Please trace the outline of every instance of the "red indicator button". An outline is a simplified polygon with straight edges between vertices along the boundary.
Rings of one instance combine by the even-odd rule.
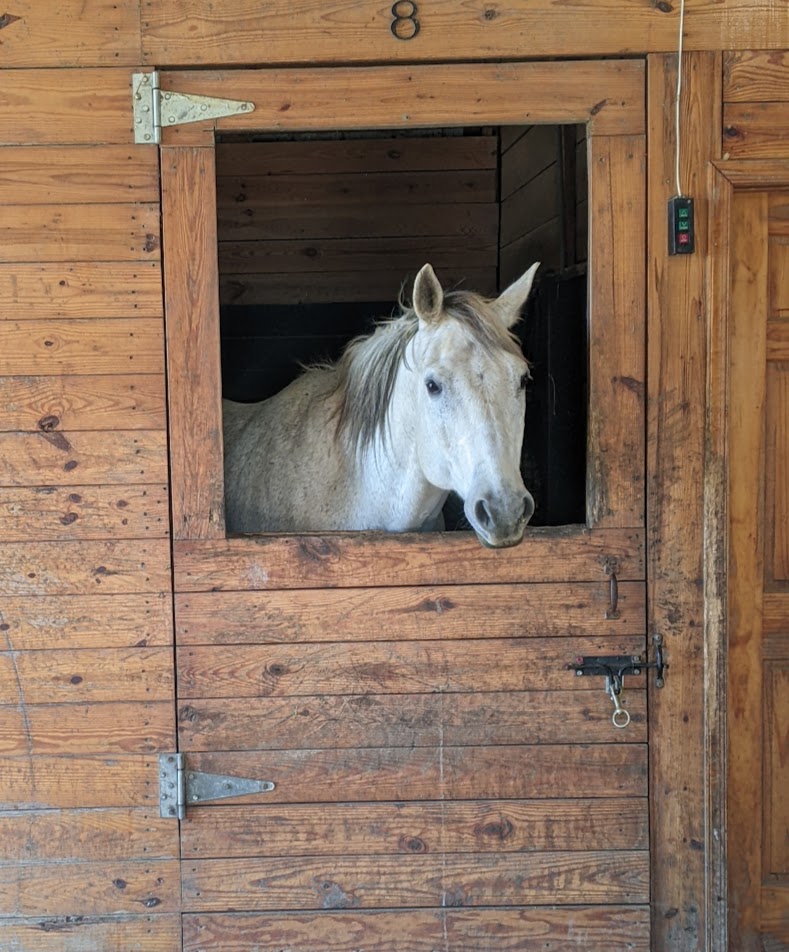
[[[678,236],[678,242],[681,246],[689,243],[689,233],[680,233]]]

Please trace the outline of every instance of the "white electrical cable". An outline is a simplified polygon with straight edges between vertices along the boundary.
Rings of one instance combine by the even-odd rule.
[[[675,110],[675,175],[677,196],[683,196],[680,179],[680,102],[682,83],[682,58],[685,0],[680,0],[680,7],[677,74],[677,80]]]

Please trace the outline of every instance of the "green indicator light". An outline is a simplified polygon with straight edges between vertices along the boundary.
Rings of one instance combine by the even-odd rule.
[[[686,208],[680,207],[678,211],[679,218],[689,218],[689,209],[685,207]]]
[[[689,230],[689,221],[679,221],[678,224],[679,231],[683,232]]]

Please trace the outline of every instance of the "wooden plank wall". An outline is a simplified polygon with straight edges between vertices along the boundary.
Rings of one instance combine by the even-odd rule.
[[[0,75],[0,365],[0,822],[0,948],[9,950],[88,949],[169,952],[180,944],[177,825],[159,820],[156,754],[174,747],[170,549],[159,221],[158,150],[131,144],[128,68],[76,70],[4,70]],[[79,20],[79,62],[129,56],[134,43],[132,8],[93,3],[63,3],[51,19],[55,4],[21,4],[32,60],[50,50],[71,15]]]
[[[543,271],[558,270],[586,261],[588,226],[586,135],[585,126],[532,125],[505,127],[501,130],[501,169],[500,282],[502,288],[517,278],[535,259],[541,261]]]
[[[431,261],[446,287],[460,284],[492,295],[496,289],[498,212],[496,135],[488,134],[295,140],[221,144],[217,149],[217,190],[221,304],[245,305],[301,304],[396,300],[404,281],[411,281],[424,262]]]

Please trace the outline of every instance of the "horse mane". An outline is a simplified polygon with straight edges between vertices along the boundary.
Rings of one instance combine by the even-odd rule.
[[[359,451],[369,447],[379,434],[385,440],[387,415],[398,370],[405,357],[406,348],[418,330],[418,318],[413,308],[405,302],[401,293],[399,300],[400,313],[395,317],[377,322],[371,333],[352,340],[336,363],[320,367],[332,373],[334,380],[328,394],[338,396],[335,414],[338,436],[345,435],[350,446]],[[515,335],[498,321],[485,316],[494,301],[471,291],[454,290],[445,293],[442,320],[453,319],[462,324],[485,351],[492,354],[506,352],[522,356],[520,343]]]

